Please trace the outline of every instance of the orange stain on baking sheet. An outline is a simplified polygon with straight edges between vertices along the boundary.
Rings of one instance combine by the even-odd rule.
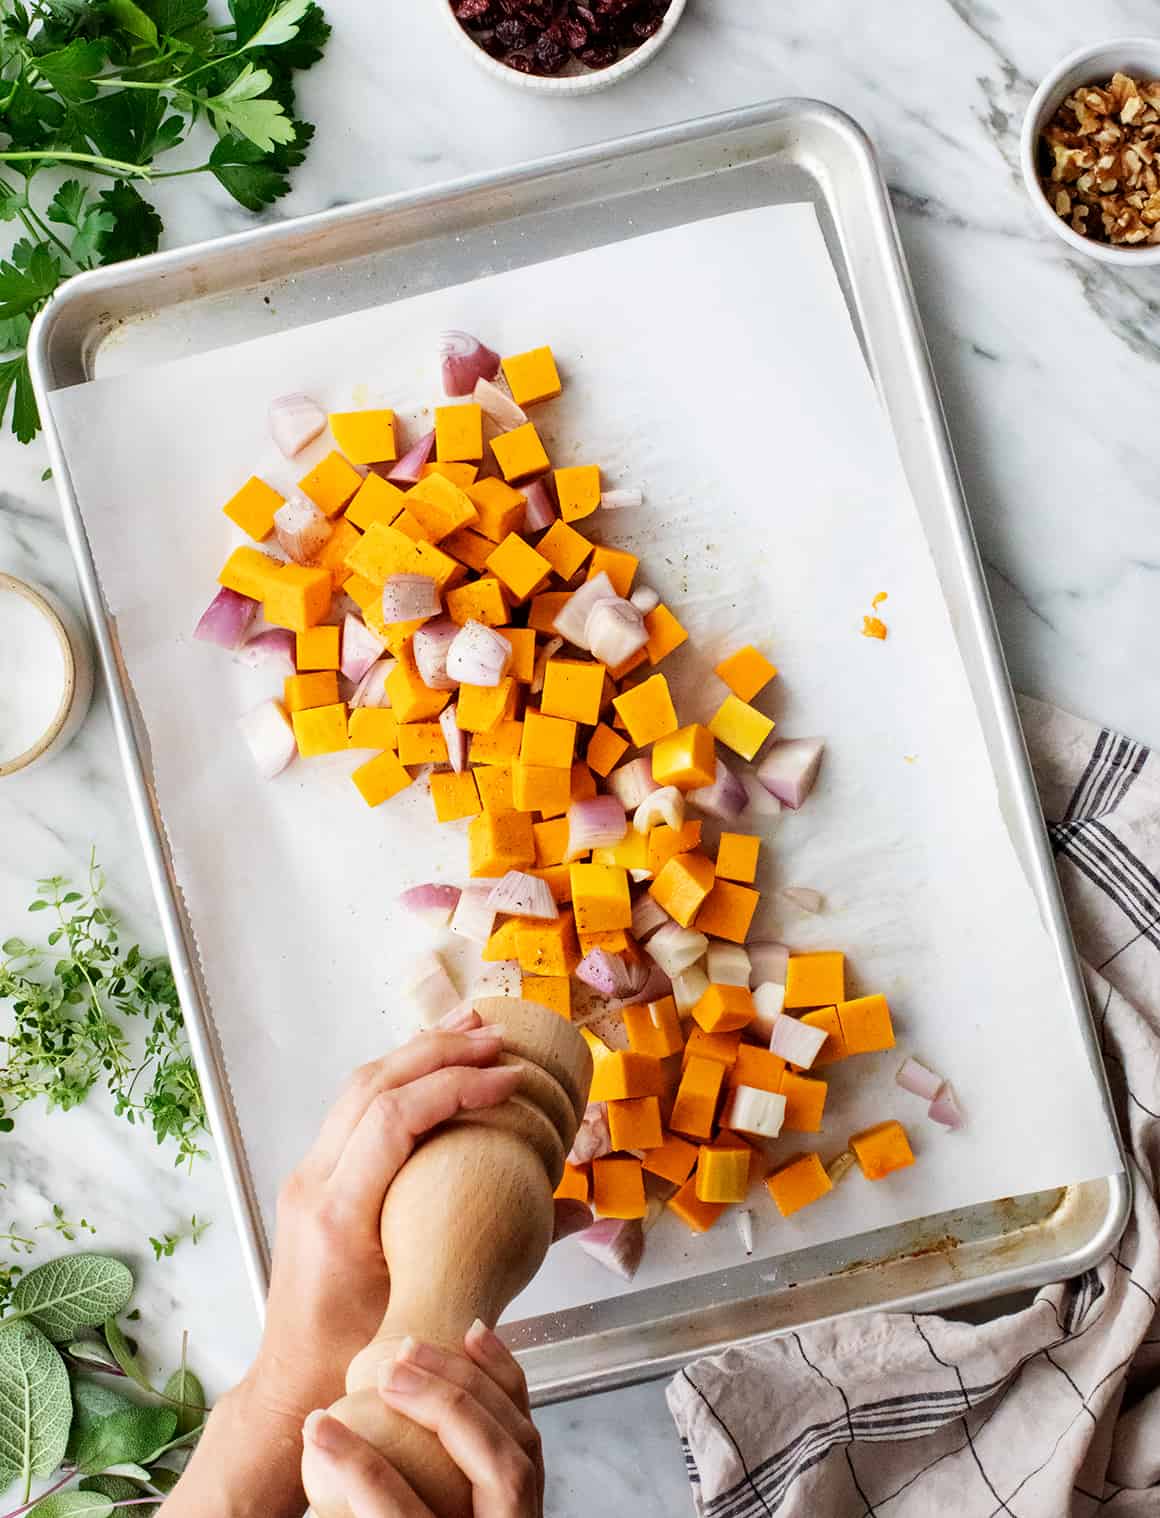
[[[884,641],[888,635],[887,625],[875,615],[865,615],[863,619],[862,635],[869,638],[873,638]],[[879,591],[872,599],[872,612],[876,612],[878,607],[888,599],[888,593]]]

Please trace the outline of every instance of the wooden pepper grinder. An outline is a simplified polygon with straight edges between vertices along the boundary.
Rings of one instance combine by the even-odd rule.
[[[328,1411],[381,1451],[439,1518],[472,1518],[472,1489],[434,1435],[389,1408],[377,1393],[377,1374],[408,1334],[462,1355],[464,1336],[476,1317],[493,1327],[506,1307],[537,1273],[553,1236],[555,1190],[586,1104],[592,1073],[591,1053],[575,1028],[552,1011],[524,1000],[491,996],[473,1002],[483,1024],[502,1024],[505,1030],[502,1063],[519,1065],[523,1075],[515,1095],[497,1108],[461,1114],[426,1137],[392,1182],[382,1210],[381,1241],[390,1276],[390,1301],[375,1339],[351,1361],[346,1378],[347,1394]],[[303,1461],[304,1484],[316,1518],[353,1518],[348,1503],[331,1489],[328,1469],[306,1448]]]

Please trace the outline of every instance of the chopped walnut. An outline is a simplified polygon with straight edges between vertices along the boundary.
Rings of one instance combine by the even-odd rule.
[[[1041,185],[1053,209],[1074,231],[1093,240],[1123,246],[1160,245],[1160,80],[1140,81],[1118,72],[1107,85],[1091,84],[1079,88],[1063,101],[1041,134],[1038,165]]]

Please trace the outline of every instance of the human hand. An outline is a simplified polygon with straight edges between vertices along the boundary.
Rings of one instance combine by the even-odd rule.
[[[378,1392],[388,1406],[434,1434],[473,1487],[473,1518],[542,1518],[544,1474],[540,1437],[531,1419],[526,1381],[517,1361],[494,1333],[477,1321],[464,1340],[465,1358],[428,1344],[405,1339],[394,1361],[384,1366]],[[431,1511],[384,1456],[337,1419],[322,1411],[311,1412],[302,1430],[313,1454],[329,1466],[332,1489],[342,1494],[356,1518],[432,1518]]]

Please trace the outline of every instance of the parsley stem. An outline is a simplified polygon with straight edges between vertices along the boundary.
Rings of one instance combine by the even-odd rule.
[[[45,162],[75,162],[104,168],[119,174],[147,178],[151,177],[151,171],[143,165],[127,163],[97,155],[51,149],[38,151],[0,152],[0,162],[40,161]]]

